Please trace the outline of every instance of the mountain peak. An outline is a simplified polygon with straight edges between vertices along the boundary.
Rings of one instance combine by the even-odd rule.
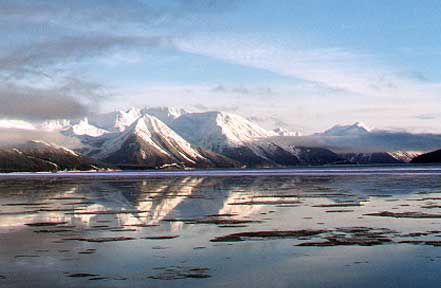
[[[89,152],[96,158],[121,165],[137,165],[141,167],[163,167],[173,165],[177,167],[216,167],[216,165],[223,165],[232,166],[236,165],[231,160],[219,155],[206,151],[194,146],[188,142],[169,127],[157,118],[148,114],[144,114],[122,132],[106,135],[101,139],[97,139],[95,148]]]
[[[130,126],[123,132],[130,133],[136,133],[134,134],[142,133],[147,134],[149,138],[154,132],[160,132],[166,130],[170,130],[171,132],[171,129],[169,128],[157,118],[153,116],[146,114],[144,114],[144,115],[140,117]]]
[[[364,124],[360,122],[355,122],[354,124],[346,125],[336,125],[322,133],[323,135],[332,136],[353,136],[364,135],[370,132],[370,129]]]
[[[90,124],[87,117],[85,117],[85,118],[81,120],[76,124],[72,125],[68,130],[72,135],[76,135],[80,136],[85,135],[89,136],[96,137],[100,136],[106,133],[108,133],[108,131],[101,129]]]
[[[371,129],[364,123],[362,122],[357,122],[359,121],[355,122],[355,123],[351,125],[354,127],[358,127],[364,129],[369,132],[370,132]]]
[[[186,139],[194,144],[215,152],[219,152],[228,147],[237,147],[253,141],[259,138],[264,138],[277,135],[273,131],[269,131],[246,119],[240,116],[230,113],[215,111],[208,111],[210,112],[192,113],[183,115],[172,122],[172,127]]]
[[[147,107],[141,110],[142,115],[147,114],[154,116],[166,124],[169,125],[172,121],[176,119],[182,115],[189,113],[189,112],[183,109],[174,107],[169,107],[162,106],[158,107]]]

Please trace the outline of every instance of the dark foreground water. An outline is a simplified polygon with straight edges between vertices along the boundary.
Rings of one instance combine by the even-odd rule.
[[[276,171],[237,173],[206,172],[167,174],[144,173],[93,175],[32,175],[0,176],[0,287],[401,287],[439,287],[441,280],[441,170],[377,169],[357,169]]]

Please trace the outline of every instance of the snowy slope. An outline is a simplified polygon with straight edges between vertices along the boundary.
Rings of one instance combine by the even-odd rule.
[[[95,142],[88,143],[94,147],[88,151],[88,154],[99,159],[120,165],[131,165],[149,168],[157,168],[169,165],[174,165],[180,167],[215,167],[223,161],[226,166],[233,166],[232,161],[221,156],[203,150],[190,144],[161,121],[155,117],[146,114],[137,120],[130,126],[122,132],[105,135],[97,138]]]
[[[93,137],[97,137],[107,133],[109,132],[105,130],[97,127],[90,124],[89,123],[87,118],[86,118],[82,120],[81,120],[77,123],[73,125],[72,125],[65,130],[67,132],[64,134],[73,136],[75,135],[80,136],[85,135]]]
[[[171,127],[189,141],[194,144],[206,149],[217,152],[222,152],[225,148],[232,147],[238,147],[246,145],[258,139],[274,136],[276,136],[275,132],[266,130],[254,123],[240,116],[228,113],[220,112],[191,113],[185,114],[179,117],[171,123]]]
[[[388,152],[388,154],[389,154],[396,159],[406,163],[413,161],[411,160],[422,154],[422,152],[416,151],[395,151],[393,152]]]
[[[336,125],[320,134],[328,136],[351,136],[364,135],[370,132],[370,129],[365,125],[359,122],[357,122],[351,125]]]

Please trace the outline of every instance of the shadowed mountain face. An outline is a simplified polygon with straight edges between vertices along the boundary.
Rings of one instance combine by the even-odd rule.
[[[81,155],[71,150],[58,146],[39,141],[31,141],[21,145],[17,145],[12,148],[6,148],[0,149],[0,172],[31,172],[52,171],[75,170],[93,170],[110,167],[109,165],[101,163],[92,158]]]
[[[380,152],[376,153],[352,153],[340,154],[341,157],[345,159],[350,163],[359,164],[396,164],[405,163],[405,161],[398,159],[392,155],[388,153],[384,152]]]
[[[412,159],[411,163],[441,163],[441,150],[437,150],[432,152],[431,152],[420,155]]]

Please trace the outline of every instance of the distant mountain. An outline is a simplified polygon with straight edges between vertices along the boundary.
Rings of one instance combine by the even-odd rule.
[[[305,166],[317,165],[336,164],[345,160],[335,153],[325,148],[293,146],[282,146],[272,142],[261,141],[261,142],[250,143],[239,147],[234,147],[226,148],[223,152],[223,154],[230,158],[238,161],[249,167],[261,168],[270,167]]]
[[[126,111],[117,111],[106,113],[98,114],[94,114],[89,116],[89,123],[99,128],[112,132],[121,132],[123,131],[135,122],[138,118],[142,116],[141,111],[135,108],[131,108]]]
[[[91,158],[82,155],[66,148],[52,144],[47,143],[40,141],[29,141],[29,142],[11,147],[0,149],[0,172],[29,172],[52,171],[77,170],[96,170],[110,167],[110,166],[99,162]]]
[[[394,154],[397,159],[402,158],[401,160],[408,161],[413,157],[419,154],[440,148],[441,139],[441,135],[437,134],[419,134],[397,131],[369,130],[354,124],[341,129],[336,130],[332,128],[322,133],[317,133],[309,136],[289,137],[279,137],[268,139],[282,145],[290,145],[327,148],[337,153],[373,153],[386,152]],[[336,126],[340,128],[343,126]]]
[[[249,167],[277,167],[303,165],[317,165],[343,163],[375,164],[386,163],[405,163],[405,155],[401,153],[401,158],[386,152],[346,154],[337,154],[330,150],[327,145],[316,145],[313,140],[310,146],[304,143],[288,142],[294,139],[305,139],[294,132],[290,132],[281,128],[271,131],[266,130],[248,120],[236,115],[218,112],[208,112],[204,113],[189,113],[177,118],[170,125],[191,143],[220,153]],[[365,125],[358,122],[352,125],[337,125],[321,134],[311,136],[316,139],[343,139],[365,137],[371,133]],[[351,142],[342,141],[345,145]],[[297,135],[292,137],[289,135]]]
[[[166,124],[169,125],[176,119],[181,116],[185,114],[188,114],[189,112],[183,109],[172,107],[153,107],[149,108],[145,108],[141,110],[141,114],[147,114],[153,116],[157,118]]]
[[[422,154],[412,159],[410,163],[441,163],[441,149],[439,150],[438,150],[427,153]]]
[[[100,136],[108,132],[108,131],[89,124],[88,118],[84,118],[84,119],[75,121],[66,119],[45,121],[38,126],[41,130],[45,131],[54,132],[59,132],[64,135],[69,136],[88,136],[95,137]]]
[[[393,155],[389,153],[385,152],[376,152],[372,153],[353,153],[339,154],[340,156],[348,161],[348,163],[357,164],[394,164],[405,163],[405,161],[397,158]]]
[[[77,123],[70,126],[71,127],[66,127],[66,128],[63,132],[64,135],[75,136],[80,136],[85,135],[95,137],[97,137],[110,132],[108,132],[108,131],[89,124],[88,119],[86,118],[82,120],[81,120]]]
[[[351,125],[337,125],[327,130],[322,133],[318,133],[318,135],[335,136],[358,136],[365,135],[370,132],[369,128],[363,124],[359,122],[357,122]]]
[[[223,156],[203,149],[190,144],[161,121],[155,117],[145,114],[122,132],[103,135],[88,143],[91,147],[87,153],[89,156],[126,168],[156,168],[179,167],[181,168],[190,167],[213,168],[218,167],[238,167],[239,164]]]
[[[278,136],[301,136],[301,133],[296,131],[291,131],[281,127],[271,130]]]

